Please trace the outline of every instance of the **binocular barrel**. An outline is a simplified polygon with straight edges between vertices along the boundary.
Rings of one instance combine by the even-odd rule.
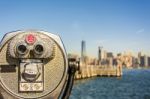
[[[16,49],[16,52],[21,55],[25,55],[27,53],[28,49],[27,50],[27,45],[23,44],[19,44]]]
[[[39,44],[37,44],[36,46],[35,44],[34,51],[35,53],[41,55],[39,54],[43,54],[44,50],[44,49],[43,45]]]

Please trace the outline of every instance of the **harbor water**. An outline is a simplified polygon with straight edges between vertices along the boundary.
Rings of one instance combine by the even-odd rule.
[[[150,99],[150,69],[124,69],[123,72],[123,76],[119,78],[115,77],[95,77],[86,79],[78,80],[75,81],[73,89],[71,94],[70,99]]]

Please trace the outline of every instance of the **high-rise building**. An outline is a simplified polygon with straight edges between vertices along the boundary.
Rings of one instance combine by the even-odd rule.
[[[132,57],[132,66],[134,67],[138,67],[139,65],[139,63],[138,58],[134,57]]]
[[[141,63],[141,59],[142,53],[140,52],[138,52],[138,61],[139,65],[143,64]]]
[[[145,54],[144,56],[144,60],[145,66],[148,66],[148,58]]]
[[[83,39],[81,42],[81,61],[84,62],[85,62],[86,52],[86,43]]]
[[[150,66],[150,57],[148,57],[148,66]]]
[[[107,52],[106,54],[106,58],[108,62],[108,66],[113,66],[113,53],[111,52]]]
[[[138,57],[140,58],[142,56],[142,52],[138,52]]]
[[[104,50],[102,52],[102,59],[106,60],[107,58],[107,52],[108,51]]]
[[[140,59],[140,65],[143,66],[148,66],[148,58],[145,54],[144,56],[141,56]]]
[[[141,56],[140,59],[140,66],[144,66],[144,56]]]
[[[108,66],[113,66],[113,58],[111,57],[109,58],[107,58],[108,64]]]
[[[113,58],[113,53],[111,52],[107,52],[107,58]]]
[[[98,64],[100,65],[101,64],[102,56],[102,47],[99,46],[98,49]]]

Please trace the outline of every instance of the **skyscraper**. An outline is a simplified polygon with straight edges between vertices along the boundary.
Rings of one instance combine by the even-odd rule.
[[[142,53],[140,52],[138,52],[138,64],[141,65],[142,63],[141,64],[142,59],[141,61],[142,57],[141,59]]]
[[[148,58],[145,54],[144,56],[141,56],[140,61],[141,64],[139,65],[144,66],[148,66]]]
[[[144,65],[147,66],[148,66],[148,58],[145,54],[144,56]]]
[[[148,66],[150,66],[150,57],[148,57]]]
[[[113,53],[111,52],[107,52],[107,58],[113,58]]]
[[[83,39],[81,42],[81,61],[84,62],[85,62],[86,52],[86,43]]]
[[[102,47],[99,46],[98,49],[98,64],[100,65],[102,58]]]

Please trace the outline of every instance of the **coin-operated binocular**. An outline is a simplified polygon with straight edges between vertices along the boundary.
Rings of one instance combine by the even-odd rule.
[[[29,99],[57,99],[59,98],[68,99],[69,96],[72,88],[73,83],[74,73],[75,73],[77,64],[73,62],[68,62],[67,56],[62,42],[59,36],[47,32],[41,31],[30,30],[28,31],[19,31],[11,32],[5,35],[2,40],[0,44],[0,92],[1,98],[6,99],[18,99],[22,98]],[[69,63],[70,65],[67,64]]]

